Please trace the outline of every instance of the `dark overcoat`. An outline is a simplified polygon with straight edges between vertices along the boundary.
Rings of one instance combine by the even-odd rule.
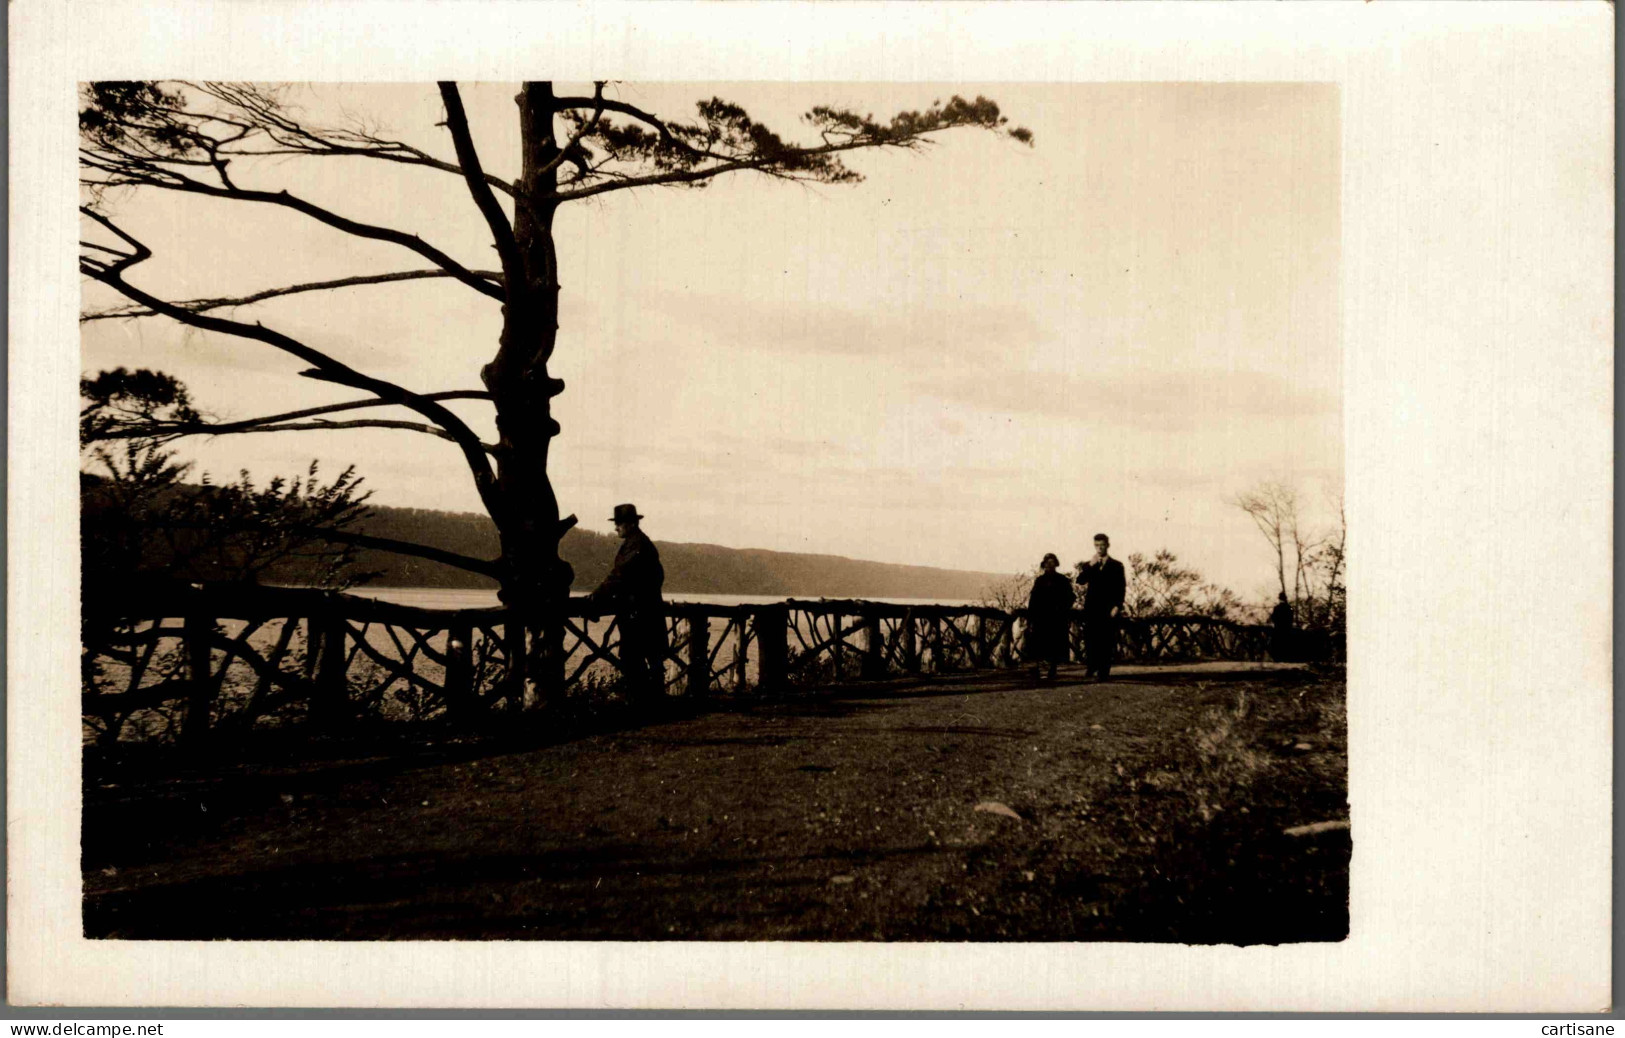
[[[1037,577],[1030,592],[1027,617],[1026,653],[1032,661],[1067,662],[1069,654],[1068,636],[1075,595],[1071,581],[1057,571],[1043,572]]]
[[[1086,589],[1082,608],[1087,622],[1110,618],[1111,611],[1122,606],[1126,592],[1126,578],[1122,562],[1108,556],[1103,562],[1093,558],[1082,566],[1076,579],[1080,588]]]
[[[1293,657],[1295,648],[1294,613],[1292,608],[1286,601],[1281,601],[1274,608],[1270,617],[1272,628],[1270,646],[1271,656],[1277,661],[1286,661]]]
[[[664,572],[656,545],[639,529],[633,529],[623,541],[617,552],[610,572],[588,599],[589,607],[615,612],[620,622],[624,638],[650,656],[666,647],[666,630],[662,592]]]

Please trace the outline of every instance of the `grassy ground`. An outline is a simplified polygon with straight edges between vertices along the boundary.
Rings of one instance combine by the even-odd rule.
[[[1070,673],[1044,687],[1010,674],[719,704],[637,728],[611,717],[570,737],[530,732],[366,750],[355,743],[313,747],[302,763],[201,763],[185,774],[99,764],[87,768],[84,837],[86,935],[125,938],[756,940],[1112,940],[1246,944],[1338,940],[1347,934],[1348,830],[1289,836],[1290,827],[1347,819],[1344,689],[1341,675],[1221,668],[1179,673],[1145,668],[1093,685]]]

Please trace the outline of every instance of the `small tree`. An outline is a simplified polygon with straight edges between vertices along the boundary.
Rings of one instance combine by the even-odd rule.
[[[1035,568],[993,582],[984,587],[978,597],[977,604],[983,607],[997,609],[1007,613],[1026,608],[1033,583],[1036,579],[1040,570]]]
[[[183,384],[162,372],[115,370],[81,382],[80,433],[89,468],[82,476],[82,568],[86,598],[129,592],[142,585],[207,580],[257,581],[276,569],[304,583],[333,588],[349,586],[362,576],[352,570],[357,544],[348,542],[352,527],[365,518],[367,497],[352,467],[325,483],[314,460],[301,478],[278,477],[259,488],[245,470],[235,482],[216,487],[205,475],[200,486],[184,482],[193,466],[176,463],[161,430],[201,421]]]
[[[1345,629],[1346,605],[1345,568],[1346,564],[1346,518],[1342,495],[1338,494],[1331,500],[1337,515],[1335,524],[1320,538],[1307,571],[1306,592],[1302,605],[1302,622],[1307,625],[1340,632]]]
[[[1293,535],[1297,527],[1296,513],[1297,503],[1296,492],[1286,485],[1275,481],[1266,481],[1250,491],[1238,495],[1232,502],[1251,518],[1274,552],[1277,575],[1281,592],[1292,597],[1296,594],[1287,584],[1287,555],[1293,543]]]
[[[1166,549],[1159,549],[1150,559],[1143,553],[1131,553],[1127,558],[1127,589],[1124,601],[1124,612],[1134,618],[1177,613],[1177,606],[1200,581],[1199,574],[1179,567],[1176,556]]]
[[[1172,551],[1162,548],[1148,559],[1142,552],[1128,555],[1127,589],[1124,605],[1125,614],[1132,617],[1167,616],[1206,616],[1220,619],[1235,618],[1244,608],[1239,597],[1230,590],[1205,581],[1200,571],[1182,565]]]
[[[1253,620],[1253,610],[1235,593],[1229,589],[1209,582],[1197,588],[1192,600],[1192,610],[1195,615],[1241,622],[1249,622]]]
[[[1279,586],[1292,605],[1298,625],[1341,630],[1346,596],[1344,585],[1346,525],[1341,494],[1332,499],[1337,513],[1337,524],[1329,530],[1312,530],[1302,515],[1299,492],[1285,483],[1270,481],[1234,498],[1231,502],[1248,514],[1265,538],[1275,556]],[[1288,584],[1289,563],[1292,580]]]

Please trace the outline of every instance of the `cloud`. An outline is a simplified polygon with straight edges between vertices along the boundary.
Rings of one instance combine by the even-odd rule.
[[[1341,402],[1333,392],[1297,386],[1283,377],[1263,372],[1221,370],[1112,373],[1095,376],[1066,373],[1056,374],[1010,369],[993,376],[984,371],[956,370],[924,375],[913,382],[917,391],[986,411],[1022,413],[1104,422],[1164,431],[1185,430],[1263,418],[1284,419],[1336,416]]]
[[[708,344],[761,351],[854,357],[938,357],[955,362],[991,360],[1026,350],[1049,334],[1028,309],[1013,304],[948,302],[944,304],[864,310],[797,299],[750,299],[691,293],[661,295],[654,305],[663,316],[703,335]]]

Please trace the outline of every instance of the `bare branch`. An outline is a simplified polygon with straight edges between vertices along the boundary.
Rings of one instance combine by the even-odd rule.
[[[95,246],[98,250],[122,257],[116,262],[109,264],[93,261],[105,276],[117,278],[124,270],[153,256],[149,248],[117,226],[109,219],[86,207],[81,206],[81,212],[103,226],[129,245],[133,251],[127,254],[122,254],[113,249],[102,246]]]
[[[446,126],[451,135],[470,193],[485,219],[492,234],[506,277],[506,284],[511,288],[520,285],[524,270],[513,228],[484,179],[480,161],[467,121],[460,93],[454,82],[442,81],[438,86],[447,112]]]
[[[439,269],[433,269],[351,277],[289,286],[265,290],[241,297],[177,301],[171,305],[196,313],[215,309],[237,307],[289,295],[374,284],[381,284],[411,280],[455,277],[452,273]],[[155,316],[155,311],[137,307],[121,307],[82,315],[81,322],[109,319],[119,319]],[[501,284],[503,276],[500,271],[474,270],[473,274],[490,279],[495,283]],[[103,247],[90,245],[93,249]]]
[[[183,323],[206,330],[262,342],[314,365],[305,375],[374,393],[381,401],[403,405],[419,413],[451,434],[461,450],[482,500],[489,509],[498,504],[494,475],[485,452],[485,446],[463,420],[438,402],[421,396],[392,383],[366,375],[291,337],[262,326],[194,313],[177,307],[128,284],[116,272],[81,259],[81,272],[115,289],[138,304]],[[110,222],[100,218],[113,230],[123,236]]]
[[[142,168],[122,169],[88,160],[83,164],[113,173],[117,179],[110,183],[157,187],[214,197],[277,205],[300,212],[326,225],[354,236],[399,245],[425,257],[458,280],[494,299],[505,302],[506,292],[487,278],[479,276],[418,236],[393,229],[354,221],[283,190],[275,192],[248,190],[227,186],[217,187],[172,171]]]
[[[557,169],[580,143],[583,137],[594,130],[606,109],[606,102],[603,96],[603,91],[607,81],[596,81],[594,85],[593,112],[590,118],[581,124],[555,156],[538,170],[538,175],[545,176]]]
[[[355,236],[394,243],[414,251],[435,263],[458,280],[494,299],[505,300],[505,291],[457,262],[440,250],[430,245],[420,237],[391,229],[353,221],[283,191],[276,193],[229,190],[222,192],[208,192],[230,197],[281,205],[306,214],[323,223]]]
[[[208,436],[265,432],[308,431],[327,431],[362,428],[384,428],[419,432],[456,443],[457,438],[445,430],[433,425],[389,419],[357,419],[337,422],[322,420],[299,423],[264,424],[247,422],[226,424],[201,423],[185,424],[144,424],[104,430],[98,435],[101,440],[139,439],[164,444],[184,437],[197,435]],[[495,454],[495,445],[482,443],[481,447],[489,454]]]
[[[483,560],[442,549],[400,540],[319,527],[315,528],[295,528],[299,532],[306,533],[328,541],[419,557],[494,578],[500,578],[500,560]]]
[[[359,428],[385,428],[421,432],[455,443],[457,438],[445,430],[433,425],[388,419],[355,419],[335,422],[323,420],[301,423],[286,423],[245,426],[241,428],[203,427],[191,430],[197,434],[214,435],[238,433],[299,431],[328,431]],[[489,454],[495,453],[495,445],[481,443],[481,447]]]
[[[122,424],[105,426],[98,431],[96,438],[101,440],[142,439],[164,444],[183,437],[198,435],[207,436],[261,432],[316,430],[370,427],[400,429],[423,432],[456,443],[456,437],[436,426],[390,419],[371,419],[336,422],[321,420],[297,424],[299,420],[321,415],[381,406],[401,406],[393,402],[375,398],[314,407],[256,418],[225,422],[197,420],[176,421],[132,420]],[[422,394],[424,400],[479,399],[490,400],[490,393],[479,389]],[[487,453],[494,453],[495,445],[481,444]]]
[[[331,156],[372,158],[406,165],[421,166],[461,177],[465,175],[462,167],[439,159],[408,144],[380,139],[375,146],[351,146],[334,144],[320,148],[287,147],[235,150],[232,154],[238,156]],[[517,193],[511,183],[487,172],[483,174],[484,181],[493,188],[513,197]]]
[[[759,170],[777,160],[768,159],[750,161],[744,160],[719,164],[699,170],[677,171],[641,177],[631,176],[613,182],[596,184],[572,190],[561,191],[555,196],[559,202],[573,201],[613,191],[633,188],[697,182],[709,179],[725,173],[744,170]]]
[[[374,398],[315,407],[252,419],[220,424],[214,427],[214,431],[234,431],[236,426],[246,427],[274,422],[292,421],[317,415],[382,406],[396,406],[393,402]],[[482,390],[459,390],[421,394],[421,400],[438,401],[460,399],[491,399],[489,392]]]
[[[179,95],[148,97],[146,115],[127,116],[115,108],[98,107],[91,136],[95,147],[81,150],[81,156],[152,166],[213,167],[226,187],[233,187],[225,166],[237,157],[288,156],[344,156],[369,158],[429,168],[463,177],[462,168],[404,142],[390,139],[361,126],[329,128],[308,127],[286,113],[275,93],[249,84],[184,82],[180,86],[219,103],[212,112],[186,106]],[[512,184],[486,173],[486,183],[512,196]],[[163,131],[167,148],[153,148],[151,140],[156,131]],[[214,127],[229,128],[232,132],[216,135]],[[187,154],[186,148],[196,149],[201,155]]]

